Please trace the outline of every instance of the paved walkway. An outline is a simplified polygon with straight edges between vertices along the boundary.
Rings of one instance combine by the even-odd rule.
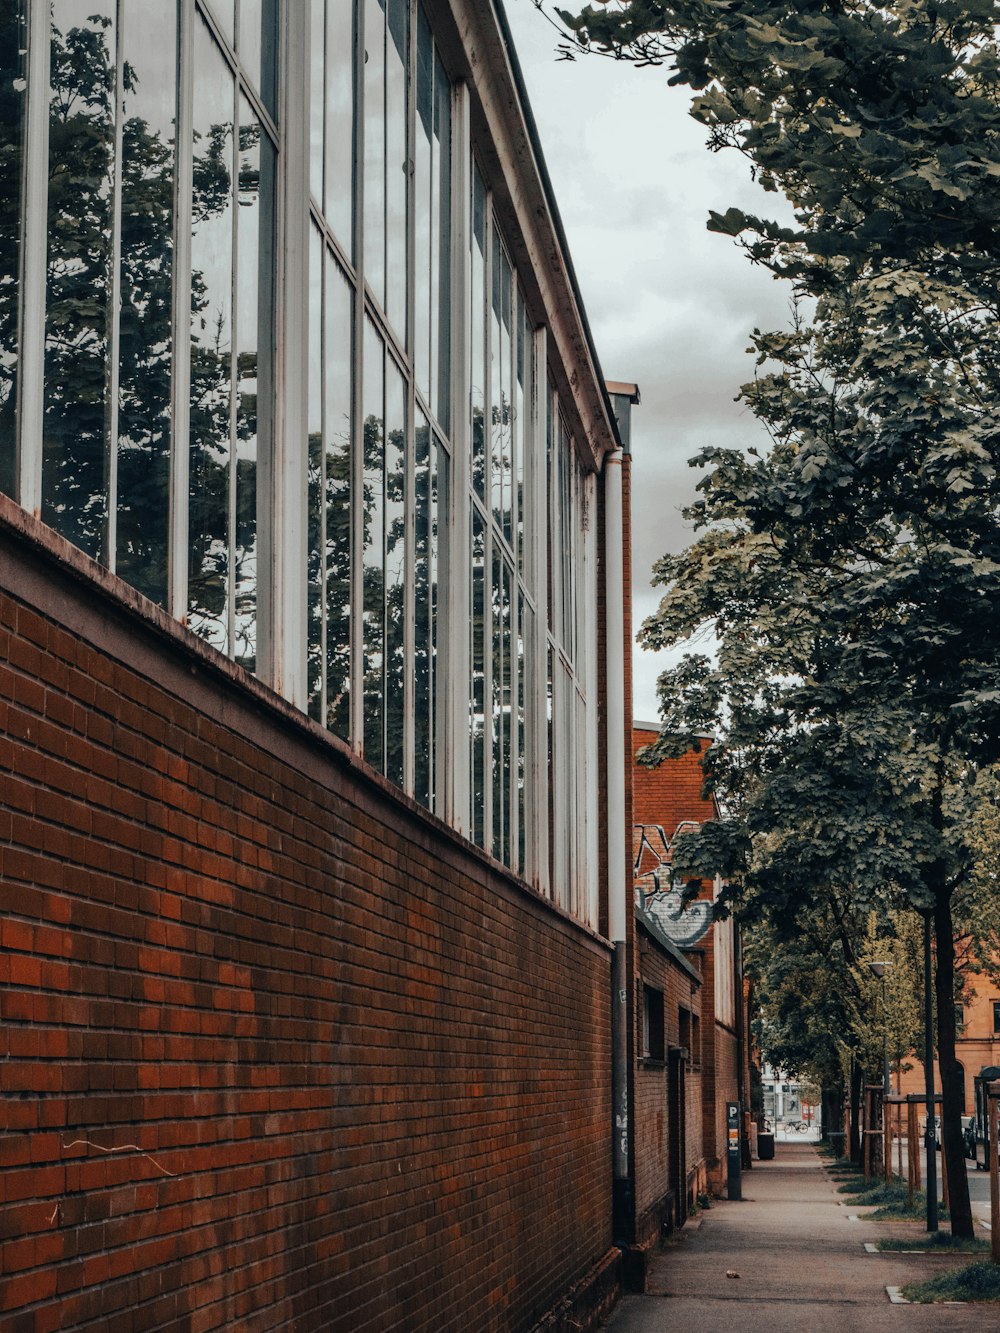
[[[1000,1308],[993,1306],[892,1305],[885,1287],[898,1286],[968,1262],[980,1256],[869,1254],[863,1244],[886,1234],[921,1234],[919,1224],[849,1221],[851,1214],[863,1218],[866,1211],[843,1205],[812,1144],[779,1143],[774,1161],[757,1163],[743,1178],[743,1202],[717,1201],[652,1261],[648,1293],[623,1298],[606,1326],[607,1333],[665,1333],[687,1328],[703,1333],[916,1333],[926,1330],[983,1330],[1000,1328]]]

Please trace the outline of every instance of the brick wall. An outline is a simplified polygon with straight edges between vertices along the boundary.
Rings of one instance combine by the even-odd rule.
[[[604,946],[364,770],[345,749],[11,506],[0,506],[10,526],[0,529],[0,882],[4,899],[0,1007],[6,1048],[0,1169],[1,1322],[5,1329],[173,1329],[476,1330],[529,1328],[610,1246],[608,954]]]
[[[670,1180],[668,1131],[670,1127],[667,1062],[640,1059],[637,1063],[635,1101],[636,1105],[635,1126],[636,1152],[635,1191],[638,1238],[649,1228],[642,1223],[671,1190],[683,1189],[686,1183]],[[680,1008],[699,1016],[701,1002],[700,985],[653,941],[639,931],[639,975],[636,998],[637,1023],[636,1044],[640,1050],[643,994],[643,986],[653,987],[664,996],[664,1054],[682,1044],[679,1019]],[[693,1071],[690,1063],[686,1069],[685,1141],[688,1172],[696,1170],[701,1160],[700,1102],[690,1093]]]

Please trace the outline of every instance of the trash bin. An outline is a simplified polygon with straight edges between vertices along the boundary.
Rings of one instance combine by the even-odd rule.
[[[773,1160],[775,1153],[775,1144],[774,1133],[769,1131],[760,1131],[757,1136],[758,1156],[759,1160]]]

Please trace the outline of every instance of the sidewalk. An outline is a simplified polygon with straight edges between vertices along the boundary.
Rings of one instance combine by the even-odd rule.
[[[869,1254],[863,1244],[887,1234],[913,1234],[914,1226],[848,1220],[865,1212],[843,1204],[811,1143],[778,1143],[774,1162],[759,1162],[743,1176],[743,1202],[716,1201],[652,1262],[648,1293],[623,1298],[605,1328],[608,1333],[659,1333],[688,1328],[704,1333],[920,1333],[924,1330],[981,1330],[996,1326],[997,1306],[892,1305],[885,1287],[902,1285],[972,1261],[976,1256]]]

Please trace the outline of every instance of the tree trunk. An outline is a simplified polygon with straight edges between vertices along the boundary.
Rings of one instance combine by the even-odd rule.
[[[856,1057],[852,1053],[850,1081],[849,1130],[849,1157],[856,1164],[861,1163],[861,1147],[860,1124],[861,1103],[864,1073]]]
[[[937,897],[934,915],[936,954],[935,986],[938,1036],[938,1060],[942,1089],[942,1155],[945,1160],[948,1177],[951,1232],[954,1237],[973,1239],[974,1229],[960,1119],[964,1110],[964,1088],[962,1072],[956,1060],[954,991],[955,983],[954,940],[950,895],[941,891]]]
[[[823,1086],[821,1094],[821,1126],[822,1139],[838,1148],[841,1156],[845,1154],[845,1145],[843,1139],[844,1107],[843,1080],[832,1086]]]

